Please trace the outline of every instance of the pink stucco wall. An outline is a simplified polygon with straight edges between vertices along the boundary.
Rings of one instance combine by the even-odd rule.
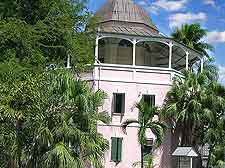
[[[156,99],[156,105],[160,107],[163,103],[166,95],[171,86],[171,75],[169,72],[165,73],[159,73],[148,71],[143,72],[139,71],[138,74],[135,70],[134,75],[130,69],[126,71],[125,69],[121,70],[109,69],[104,70],[102,67],[100,73],[97,67],[94,74],[95,80],[95,86],[100,88],[107,93],[107,98],[104,103],[103,107],[99,111],[106,110],[112,118],[112,122],[110,125],[106,125],[99,123],[98,128],[99,133],[102,133],[105,138],[111,142],[111,137],[123,137],[122,157],[122,161],[117,164],[111,160],[111,152],[110,150],[106,153],[104,161],[105,168],[131,168],[134,162],[140,161],[140,146],[137,139],[137,125],[133,125],[127,128],[127,132],[126,134],[122,131],[121,127],[121,123],[127,119],[137,119],[138,115],[138,112],[134,105],[137,102],[141,100],[142,94],[151,94],[155,95]],[[164,140],[163,144],[154,153],[154,162],[155,168],[172,168],[170,163],[171,157],[171,135],[170,130],[167,130]],[[125,112],[124,116],[112,115],[112,105],[113,93],[125,93]],[[150,133],[148,138],[153,137],[154,139],[154,135]],[[99,79],[99,73],[100,75],[100,82],[96,81],[96,79]],[[111,143],[110,148],[111,150]]]

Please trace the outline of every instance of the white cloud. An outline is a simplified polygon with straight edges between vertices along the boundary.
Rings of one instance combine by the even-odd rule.
[[[218,65],[220,66],[218,66],[219,70],[219,82],[222,82],[220,83],[225,84],[225,66]]]
[[[209,5],[216,6],[216,2],[213,0],[204,0],[204,2],[203,0],[204,4]]]
[[[192,13],[188,12],[190,13],[179,13],[173,14],[169,16],[169,25],[171,28],[176,27],[178,27],[185,23],[189,23],[199,21],[197,22],[202,21],[203,21],[207,20],[207,16],[206,14],[202,12],[196,13]]]
[[[207,38],[207,42],[208,41],[211,43],[225,43],[225,31],[221,32],[215,31],[211,31],[213,32],[208,32]]]
[[[177,11],[185,8],[186,6],[187,0],[176,0],[178,1],[172,0],[156,0],[156,1],[152,3],[150,7],[148,9],[149,12],[156,13],[159,11],[157,10],[163,9],[167,11]]]

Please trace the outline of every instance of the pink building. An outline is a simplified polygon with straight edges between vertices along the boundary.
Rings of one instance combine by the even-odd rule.
[[[95,57],[96,61],[94,67],[94,71],[84,77],[93,82],[96,90],[100,88],[106,92],[108,96],[101,110],[99,111],[107,110],[112,118],[111,124],[107,125],[100,123],[98,125],[98,129],[110,143],[110,150],[106,153],[104,161],[105,168],[132,168],[134,163],[140,160],[141,156],[140,149],[137,138],[137,133],[138,125],[130,125],[127,129],[127,134],[124,134],[121,129],[121,123],[127,119],[137,119],[138,115],[138,111],[134,108],[134,104],[139,101],[142,97],[159,107],[163,104],[166,94],[171,87],[173,78],[177,76],[182,76],[181,69],[189,69],[198,61],[202,62],[201,55],[197,52],[161,34],[151,20],[147,13],[141,7],[137,5],[131,0],[109,0],[96,14],[99,22],[97,30],[98,30],[96,41]],[[172,136],[171,129],[168,127],[164,141],[160,148],[154,151],[154,168],[174,168],[171,155],[175,148]],[[152,149],[151,145],[154,140],[154,136],[150,130],[146,137],[150,142],[145,148],[146,153],[151,152]]]

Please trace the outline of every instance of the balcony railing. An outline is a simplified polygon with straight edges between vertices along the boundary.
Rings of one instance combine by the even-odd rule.
[[[94,63],[94,68],[88,72],[83,73],[81,78],[90,81],[104,81],[111,82],[132,83],[145,84],[162,85],[171,85],[174,77],[178,76],[179,77],[183,78],[183,77],[182,73],[173,69],[167,68],[152,67],[140,66],[125,65],[109,64],[96,63],[95,65]]]

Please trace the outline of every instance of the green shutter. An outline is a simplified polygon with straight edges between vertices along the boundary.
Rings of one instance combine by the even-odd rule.
[[[155,107],[155,95],[150,95],[150,103],[151,107]]]
[[[111,140],[111,160],[116,162],[120,162],[122,158],[122,140],[124,139],[120,138],[112,137]]]
[[[123,93],[122,96],[122,114],[126,113],[125,112],[125,93]]]
[[[124,139],[120,138],[117,138],[117,160],[118,162],[122,160],[122,140]]]
[[[111,160],[113,161],[117,161],[117,138],[113,137],[111,139]]]
[[[113,110],[112,110],[114,114],[116,111],[116,93],[113,93]]]

